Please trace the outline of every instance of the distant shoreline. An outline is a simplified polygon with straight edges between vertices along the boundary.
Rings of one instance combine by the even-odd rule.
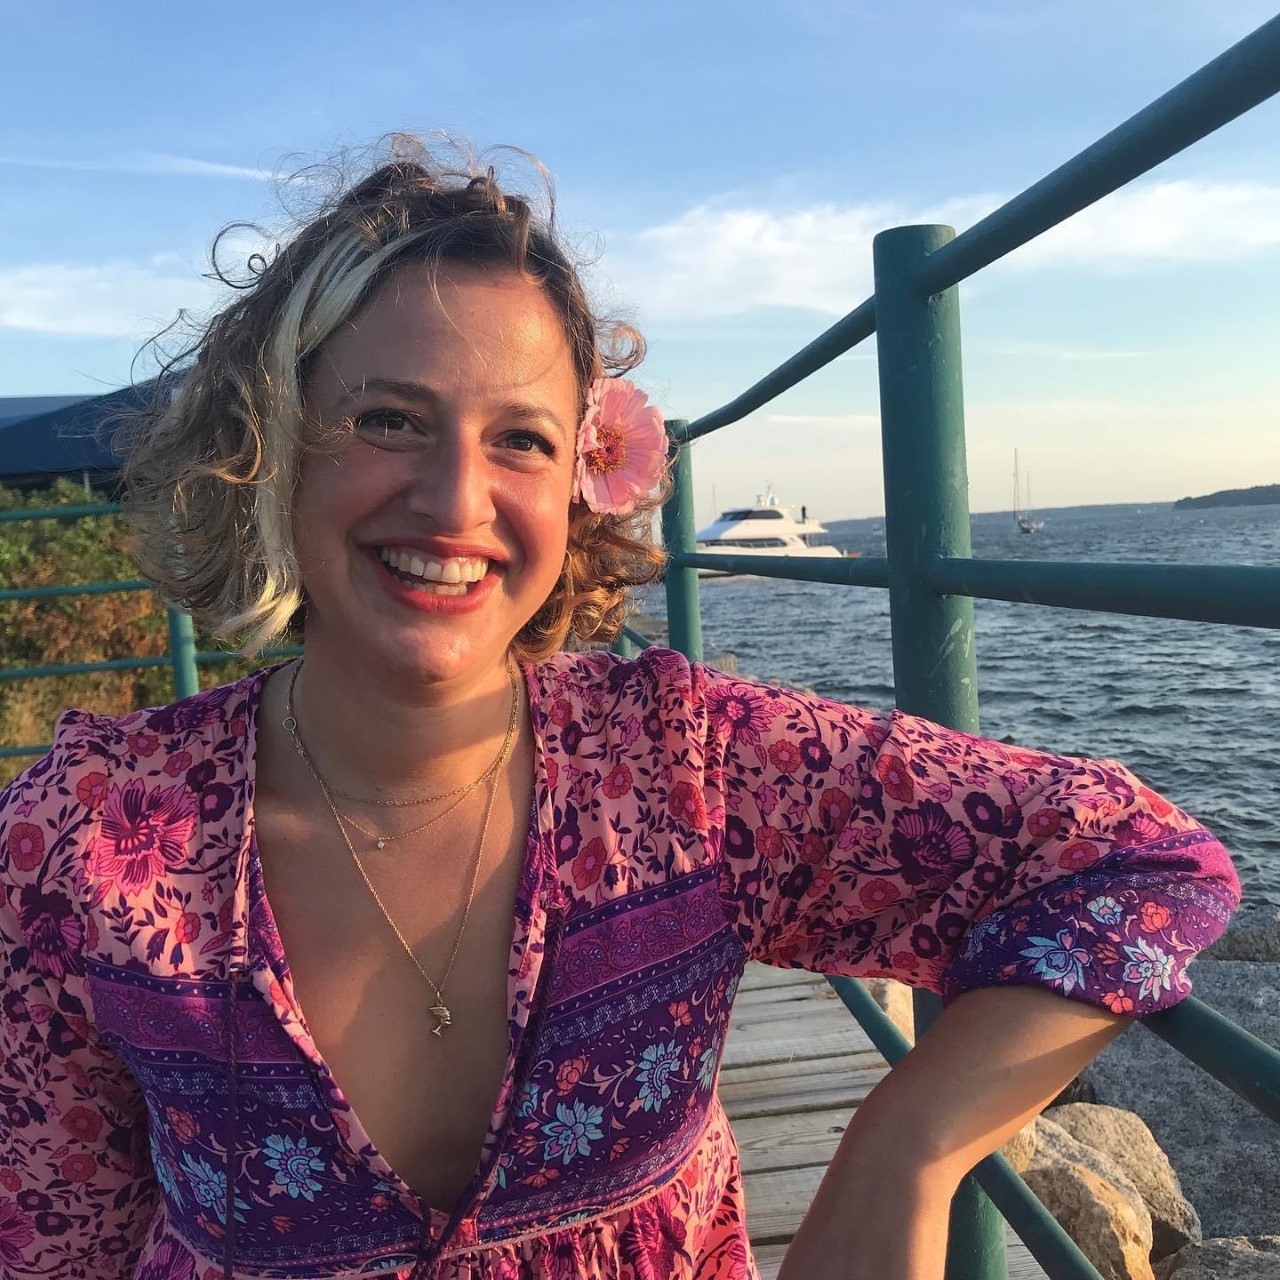
[[[1231,489],[1219,491],[1201,497],[1185,497],[1173,503],[1174,509],[1193,509],[1271,505],[1280,504],[1280,485],[1265,485],[1241,489]]]
[[[1035,516],[1042,517],[1064,513],[1118,511],[1148,511],[1236,506],[1263,506],[1280,505],[1280,486],[1258,486],[1256,490],[1223,490],[1221,494],[1252,493],[1274,490],[1278,497],[1262,500],[1255,497],[1246,502],[1218,502],[1219,493],[1194,498],[1096,503],[1082,503],[1051,507],[1036,505]],[[861,525],[869,523],[883,524],[885,518],[882,514],[822,519],[823,525],[829,529],[837,525]],[[1009,509],[992,509],[970,512],[971,517],[985,521],[994,518],[1013,520],[1014,512]]]

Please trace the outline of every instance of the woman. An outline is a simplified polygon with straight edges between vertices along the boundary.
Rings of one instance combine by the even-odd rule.
[[[636,661],[564,649],[616,635],[629,590],[661,567],[647,530],[664,485],[662,422],[624,379],[643,349],[632,330],[598,324],[554,231],[487,174],[450,174],[403,155],[370,175],[310,224],[207,329],[172,398],[141,431],[127,471],[143,569],[215,635],[246,637],[250,654],[301,621],[306,656],[168,707],[117,718],[68,711],[50,755],[13,783],[0,802],[6,979],[0,1144],[0,1253],[6,1274],[189,1280],[222,1276],[751,1277],[738,1159],[714,1086],[733,993],[747,958],[835,973],[889,975],[944,993],[949,1006],[915,1051],[860,1107],[784,1265],[784,1277],[940,1276],[948,1200],[964,1173],[1039,1110],[1127,1022],[1186,995],[1185,963],[1224,929],[1239,883],[1214,837],[1119,766],[1014,750],[900,715],[882,716],[732,678],[655,648]]]

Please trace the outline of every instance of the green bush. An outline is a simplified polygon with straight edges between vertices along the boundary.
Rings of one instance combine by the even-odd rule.
[[[136,590],[99,595],[58,597],[39,600],[0,601],[0,669],[167,655],[168,613],[154,590]],[[0,521],[0,589],[137,580],[138,573],[126,554],[127,532],[123,516],[107,515],[70,520]],[[174,698],[172,669],[165,666],[0,682],[0,746],[48,743],[58,716],[70,705],[113,715],[168,702]],[[82,486],[60,479],[49,488],[25,494],[0,486],[0,511],[82,505],[107,501],[101,494],[87,494]],[[202,689],[230,680],[260,664],[231,659],[199,668]],[[0,783],[27,767],[36,757],[0,758]]]

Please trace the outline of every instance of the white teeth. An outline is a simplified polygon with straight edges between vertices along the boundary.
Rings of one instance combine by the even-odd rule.
[[[432,584],[435,593],[453,595],[465,594],[468,586],[483,579],[488,571],[489,563],[486,559],[469,557],[440,560],[424,556],[409,549],[384,547],[379,549],[379,556],[384,563],[402,573]]]

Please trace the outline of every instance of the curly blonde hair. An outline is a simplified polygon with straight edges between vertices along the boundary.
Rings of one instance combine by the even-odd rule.
[[[501,189],[493,166],[437,164],[421,141],[396,135],[391,157],[324,205],[270,260],[253,257],[247,280],[233,280],[217,264],[220,235],[214,246],[214,274],[240,295],[207,323],[187,348],[164,362],[151,407],[134,421],[126,436],[125,503],[135,534],[133,558],[168,600],[189,611],[202,631],[255,657],[305,617],[305,598],[294,551],[291,510],[301,455],[317,443],[302,406],[309,365],[322,344],[364,304],[391,272],[408,263],[453,264],[516,271],[541,287],[565,326],[578,385],[581,415],[589,386],[598,376],[628,373],[644,358],[644,341],[634,326],[594,315],[576,266],[557,232],[551,186],[539,165],[548,212],[539,215],[530,198]],[[627,517],[594,513],[578,501],[571,506],[566,557],[556,588],[514,639],[516,657],[535,661],[571,643],[603,644],[615,639],[625,619],[630,589],[657,580],[666,558],[653,539],[653,514],[670,488],[668,480]]]

